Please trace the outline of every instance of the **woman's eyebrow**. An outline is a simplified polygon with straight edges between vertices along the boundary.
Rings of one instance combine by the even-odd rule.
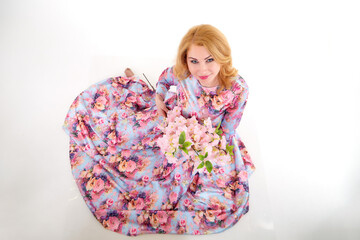
[[[213,55],[210,55],[203,60],[206,60],[212,56]],[[192,57],[189,56],[189,58],[196,60],[198,60],[196,58]]]

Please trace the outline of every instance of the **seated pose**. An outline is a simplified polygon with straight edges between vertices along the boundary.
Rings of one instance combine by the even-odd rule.
[[[74,100],[66,117],[63,128],[70,137],[70,157],[72,172],[83,198],[97,220],[107,229],[131,236],[148,233],[189,234],[208,234],[222,232],[235,224],[249,209],[249,193],[248,178],[255,169],[247,150],[236,131],[241,119],[248,97],[248,86],[232,65],[231,51],[225,36],[217,29],[210,25],[198,25],[190,29],[181,41],[175,66],[163,70],[154,92],[128,68],[123,76],[110,78],[95,84],[84,91]],[[160,125],[167,120],[168,112],[175,108],[180,111],[183,117],[196,119],[199,123],[209,118],[213,127],[219,129],[218,133],[231,147],[231,156],[225,164],[217,164],[217,159],[209,159],[213,164],[212,171],[198,169],[196,164],[186,153],[178,155],[178,162],[169,161],[160,149],[159,141],[163,135]],[[176,93],[169,91],[171,86],[176,86]]]

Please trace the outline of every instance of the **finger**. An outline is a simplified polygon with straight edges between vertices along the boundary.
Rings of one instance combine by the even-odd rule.
[[[161,109],[165,112],[168,112],[169,109],[167,108],[165,103],[161,101],[159,101],[159,105],[160,109]]]
[[[166,117],[166,114],[163,110],[159,109],[158,108],[157,112],[159,116],[161,116]]]
[[[169,110],[164,103],[164,108],[162,108],[163,111],[167,113]]]

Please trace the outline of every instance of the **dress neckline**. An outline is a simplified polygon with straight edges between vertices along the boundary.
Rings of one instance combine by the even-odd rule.
[[[216,91],[218,89],[219,85],[212,87],[208,87],[201,85],[201,84],[198,79],[192,76],[191,76],[197,83],[198,85],[204,92],[209,93],[213,91]]]

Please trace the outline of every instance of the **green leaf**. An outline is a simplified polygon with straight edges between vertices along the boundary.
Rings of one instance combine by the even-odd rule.
[[[227,144],[226,146],[226,150],[229,155],[230,153],[230,156],[233,156],[233,152],[234,146],[232,145]]]
[[[199,158],[202,162],[204,160],[205,156],[201,155],[199,155]]]
[[[205,159],[208,155],[208,152],[207,151],[204,157]]]
[[[183,145],[184,148],[187,148],[193,144],[190,142],[185,142]]]
[[[211,162],[210,161],[206,161],[205,164],[206,168],[209,173],[211,173],[212,169],[213,169],[213,166]]]
[[[221,134],[224,132],[222,130],[218,129],[216,129],[215,132],[217,134],[221,137]]]
[[[205,167],[204,166],[204,162],[201,162],[197,168],[198,169]]]
[[[217,130],[219,130],[221,123],[220,121],[216,129]]]
[[[184,148],[181,149],[188,155],[189,153],[188,154],[188,149]]]
[[[185,140],[185,131],[184,131],[180,134],[179,139],[179,144],[184,144]]]

